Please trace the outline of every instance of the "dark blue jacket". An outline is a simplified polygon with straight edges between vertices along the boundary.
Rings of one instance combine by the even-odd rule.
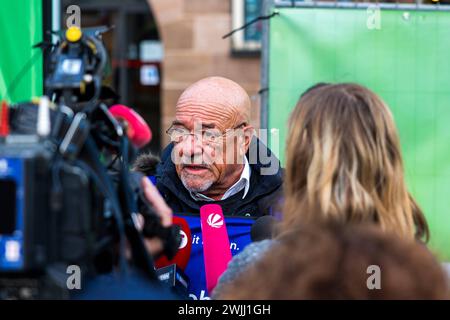
[[[171,154],[173,147],[172,143],[163,151],[160,164],[157,167],[156,177],[157,181],[157,187],[174,213],[199,213],[201,206],[208,203],[216,203],[222,206],[224,215],[245,216],[257,217],[270,214],[275,215],[275,211],[279,211],[278,205],[282,190],[282,171],[279,160],[276,157],[266,146],[255,137],[251,143],[251,148],[257,147],[257,160],[253,162],[247,153],[251,170],[250,187],[248,193],[242,200],[243,190],[227,199],[213,202],[195,201],[190,195],[183,185],[176,172],[175,167],[171,159]],[[261,170],[268,167],[275,162],[279,165],[276,173],[271,175],[262,175]],[[270,161],[266,164],[261,163],[260,154],[266,155]]]

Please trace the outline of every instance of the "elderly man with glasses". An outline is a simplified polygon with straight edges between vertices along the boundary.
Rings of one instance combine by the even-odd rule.
[[[220,77],[209,77],[196,82],[184,91],[177,102],[175,118],[167,132],[171,140],[170,145],[163,151],[161,163],[157,166],[157,187],[174,213],[198,213],[201,206],[208,203],[216,203],[221,205],[225,215],[248,216],[256,217],[271,214],[280,194],[282,182],[279,161],[253,134],[254,130],[250,123],[250,99],[245,90],[236,83],[228,79]],[[260,160],[261,154],[267,157],[263,164]],[[269,166],[277,170],[265,170]]]

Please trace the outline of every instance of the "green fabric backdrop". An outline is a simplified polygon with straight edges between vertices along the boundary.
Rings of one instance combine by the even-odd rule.
[[[11,102],[15,102],[27,100],[34,96],[42,95],[43,74],[42,61],[42,54],[40,49],[32,49],[33,45],[42,41],[42,0],[0,0],[0,99],[5,99]]]
[[[400,135],[409,188],[424,210],[431,228],[431,246],[441,259],[450,260],[450,12],[424,11],[381,10],[381,30],[369,30],[367,26],[368,12],[364,9],[280,8],[280,15],[270,20],[269,72],[269,99],[268,120],[269,128],[280,129],[280,156],[283,162],[287,119],[301,92],[317,82],[355,82],[365,85],[381,96],[392,109]]]

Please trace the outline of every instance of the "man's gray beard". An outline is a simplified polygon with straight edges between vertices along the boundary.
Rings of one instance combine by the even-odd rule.
[[[185,188],[189,191],[199,193],[203,192],[207,190],[211,187],[214,182],[212,181],[205,181],[200,187],[196,188],[189,187],[187,183],[188,177],[193,175],[187,174],[186,174],[182,172],[180,176],[180,178]],[[197,176],[196,179],[198,179]]]

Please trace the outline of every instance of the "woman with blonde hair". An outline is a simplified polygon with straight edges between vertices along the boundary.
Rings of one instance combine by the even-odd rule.
[[[286,151],[286,167],[284,185],[284,200],[283,217],[277,229],[277,233],[285,233],[301,225],[330,223],[374,225],[384,232],[393,234],[407,241],[416,240],[427,242],[429,238],[429,229],[422,211],[408,191],[404,177],[404,171],[398,135],[391,112],[385,103],[374,93],[361,85],[349,83],[335,84],[321,83],[310,88],[301,97],[290,117]],[[220,296],[221,287],[234,279],[250,264],[269,250],[272,245],[272,239],[250,244],[230,262],[227,270],[221,277],[213,296]]]
[[[408,239],[417,239],[428,241],[429,235],[428,227],[422,211],[407,190],[398,135],[391,112],[384,102],[370,90],[357,84],[345,83],[322,85],[306,92],[301,98],[291,115],[286,150],[285,201],[281,230],[288,230],[293,224],[321,222],[331,220],[346,223],[372,222],[384,231],[391,232]]]

